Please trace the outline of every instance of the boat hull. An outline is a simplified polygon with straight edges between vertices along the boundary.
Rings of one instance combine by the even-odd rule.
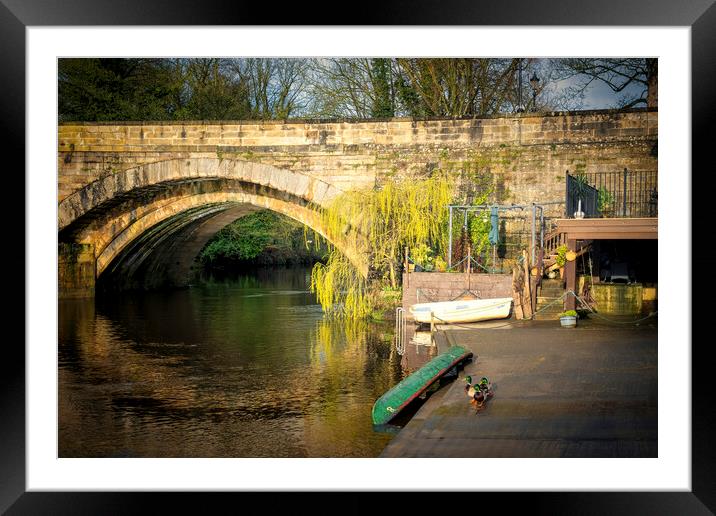
[[[404,379],[388,391],[375,402],[372,411],[373,425],[382,425],[387,423],[392,419],[413,400],[421,394],[432,384],[456,365],[472,357],[472,352],[460,346],[453,346],[443,353],[432,359],[416,371]]]
[[[510,314],[512,306],[512,298],[493,298],[489,299],[469,300],[414,304],[408,309],[416,322],[425,323],[465,323],[507,318]]]

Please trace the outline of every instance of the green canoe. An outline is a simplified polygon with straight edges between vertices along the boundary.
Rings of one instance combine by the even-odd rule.
[[[404,379],[388,391],[375,402],[372,411],[373,425],[384,425],[393,418],[409,403],[423,392],[433,383],[457,364],[471,357],[474,353],[460,346],[454,346],[432,359],[416,371]]]

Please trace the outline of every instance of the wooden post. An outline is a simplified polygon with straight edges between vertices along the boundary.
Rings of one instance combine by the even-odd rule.
[[[567,261],[565,265],[566,285],[567,291],[571,290],[576,292],[576,260]],[[575,310],[576,304],[576,299],[572,294],[568,294],[565,300],[565,310]],[[576,239],[568,239],[567,242],[568,251],[576,251]]]
[[[513,293],[514,307],[515,317],[520,320],[524,318],[524,311],[522,307],[521,285],[520,278],[520,267],[513,267],[512,291]]]
[[[452,268],[452,257],[453,247],[452,243],[453,235],[452,236],[453,228],[453,207],[449,205],[449,225],[448,232],[449,236],[448,253],[448,257],[447,261],[448,269]]]
[[[408,248],[406,245],[405,250],[405,260],[404,269],[405,279],[404,284],[405,282],[405,287],[408,287],[409,283],[409,259]]]
[[[470,291],[471,281],[470,283],[471,265],[471,247],[472,246],[468,245],[467,250],[467,266],[466,270],[467,272],[467,291]]]
[[[527,299],[529,304],[525,303],[524,310],[525,308],[525,318],[532,318],[534,311],[531,302],[532,297],[531,294],[530,284],[531,284],[529,271],[530,267],[529,260],[529,256],[526,250],[523,249],[522,253],[523,261],[523,272],[524,276],[523,295],[523,299]]]

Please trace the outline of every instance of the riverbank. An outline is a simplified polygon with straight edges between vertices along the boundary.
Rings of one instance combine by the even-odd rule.
[[[446,345],[462,345],[472,350],[476,358],[460,372],[459,379],[432,396],[381,453],[382,457],[656,457],[658,452],[657,427],[657,319],[651,319],[638,326],[609,324],[596,320],[580,320],[578,328],[568,329],[559,327],[557,321],[522,321],[507,325],[502,320],[455,327],[437,327],[444,337],[436,339],[438,353]],[[477,413],[464,392],[464,375],[489,377],[494,387],[494,397]]]

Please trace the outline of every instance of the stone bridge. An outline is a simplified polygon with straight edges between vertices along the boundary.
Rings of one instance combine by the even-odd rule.
[[[359,241],[329,235],[322,224],[318,209],[328,205],[348,189],[373,188],[389,180],[407,180],[443,169],[459,175],[463,184],[488,182],[495,203],[541,203],[564,199],[565,171],[656,170],[657,111],[626,111],[602,111],[515,115],[495,118],[447,120],[311,121],[64,123],[58,127],[58,201],[59,285],[60,297],[93,296],[96,279],[110,287],[139,288],[186,285],[190,280],[195,257],[218,229],[253,210],[267,208],[294,218],[332,241],[362,270],[367,272],[367,262]]]

